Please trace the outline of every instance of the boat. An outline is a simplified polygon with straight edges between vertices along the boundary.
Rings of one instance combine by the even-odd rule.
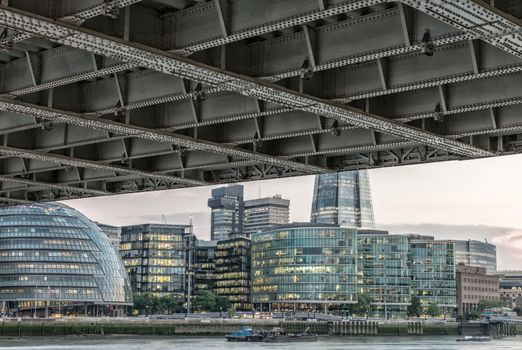
[[[490,341],[492,337],[488,336],[464,336],[466,337],[456,339],[456,341],[462,341],[477,342],[481,342]]]
[[[248,326],[243,326],[240,331],[233,332],[225,336],[228,341],[236,341],[234,342],[243,341],[248,341],[248,337],[252,336],[253,332],[252,328]]]
[[[270,331],[265,330],[256,332],[252,331],[252,328],[244,326],[241,330],[226,335],[226,339],[229,341],[256,342],[274,342],[278,343],[289,342],[302,342],[317,341],[317,335],[310,333],[308,327],[303,333],[289,333],[284,331],[278,327],[274,328]]]

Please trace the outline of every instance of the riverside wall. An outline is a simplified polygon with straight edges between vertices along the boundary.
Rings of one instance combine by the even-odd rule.
[[[221,336],[239,329],[243,326],[251,326],[254,330],[271,329],[275,327],[280,327],[289,332],[301,332],[307,329],[319,335],[344,336],[377,336],[408,335],[412,336],[435,335],[459,335],[459,324],[455,322],[433,321],[359,321],[290,321],[274,319],[267,320],[253,319],[197,319],[175,320],[161,320],[134,318],[73,318],[71,319],[3,319],[0,325],[0,336],[5,337],[91,335],[181,335],[204,336]],[[519,326],[518,333],[522,333],[522,326]]]

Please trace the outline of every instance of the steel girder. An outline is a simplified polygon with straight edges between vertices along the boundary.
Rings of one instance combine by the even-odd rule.
[[[480,157],[493,155],[490,152],[434,134],[355,109],[333,103],[283,88],[279,86],[229,72],[202,64],[195,61],[140,45],[132,44],[75,26],[53,22],[41,17],[3,6],[0,10],[0,22],[9,27],[19,30],[23,30],[36,35],[42,35],[51,40],[65,45],[86,50],[121,61],[133,63],[166,73],[197,81],[211,86],[215,86],[247,96],[257,98],[277,104],[343,121],[359,127],[370,128],[408,140],[423,143],[467,157]]]
[[[187,136],[174,134],[163,131],[154,130],[91,116],[56,110],[51,108],[42,107],[12,100],[5,99],[0,101],[0,110],[27,115],[59,123],[69,124],[87,128],[102,130],[131,137],[143,138],[148,140],[173,144],[185,148],[227,155],[263,163],[286,167],[306,173],[326,172],[325,168],[300,163],[241,149],[192,138]]]

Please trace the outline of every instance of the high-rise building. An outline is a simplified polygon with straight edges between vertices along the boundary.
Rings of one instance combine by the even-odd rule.
[[[95,223],[109,239],[111,243],[117,252],[119,252],[120,247],[121,233],[121,227],[117,226],[108,225],[96,222]]]
[[[99,314],[112,315],[123,314],[123,305],[132,305],[132,296],[129,280],[121,261],[105,234],[91,221],[76,210],[58,203],[48,203],[6,208],[0,210],[0,302],[5,302],[9,311],[28,316],[74,312],[93,315]]]
[[[173,294],[180,300],[184,300],[187,289],[187,273],[188,247],[192,238],[192,226],[188,225],[143,224],[122,227],[120,253],[131,282],[132,290],[137,293],[150,292],[158,296]]]
[[[312,223],[322,223],[353,227],[373,228],[375,226],[370,185],[368,172],[364,170],[315,175],[315,179],[311,218]]]
[[[245,236],[249,237],[254,233],[279,225],[286,224],[289,222],[289,210],[290,200],[281,198],[280,194],[275,196],[244,201],[244,232]]]
[[[291,224],[281,226],[252,235],[252,301],[256,309],[261,310],[289,309],[307,307],[312,304],[321,309],[327,305],[353,304],[357,302],[357,231],[353,228],[324,224]]]
[[[215,250],[217,246],[217,241],[212,241],[196,240],[192,268],[194,280],[193,279],[194,294],[200,291],[212,291],[214,287],[215,259]]]
[[[490,275],[495,273],[497,268],[496,245],[487,242],[483,242],[475,240],[454,240],[455,246],[455,260],[456,264],[463,263],[464,265],[476,267],[482,267],[486,269],[486,273]]]
[[[243,229],[244,212],[243,191],[243,185],[232,185],[230,186],[217,188],[212,190],[212,196],[208,201],[208,205],[211,209],[211,240],[225,240],[238,237],[244,234]]]
[[[486,269],[482,267],[467,266],[463,263],[459,263],[456,268],[457,294],[458,314],[463,315],[467,313],[478,309],[478,305],[481,300],[495,301],[499,299],[500,295],[499,290],[499,277],[486,274]]]
[[[357,241],[358,263],[358,290],[359,294],[370,296],[374,315],[386,318],[392,314],[406,314],[407,307],[411,302],[411,279],[408,264],[409,241],[406,235],[390,235],[385,231],[364,229],[358,231]]]
[[[215,264],[213,289],[215,293],[227,298],[236,310],[251,310],[250,280],[251,260],[250,239],[245,237],[239,237],[227,240],[218,241],[214,253],[215,258],[213,263]]]
[[[421,304],[425,307],[433,303],[438,305],[447,314],[452,314],[457,306],[456,293],[456,279],[455,264],[454,245],[453,241],[434,240],[432,236],[427,236],[409,235],[410,246],[409,257],[409,265],[412,281],[412,290],[413,294],[419,297]]]

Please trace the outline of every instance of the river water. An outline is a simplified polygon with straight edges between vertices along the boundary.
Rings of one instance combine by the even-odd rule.
[[[57,338],[50,337],[17,339],[0,339],[0,348],[24,350],[134,350],[142,349],[151,350],[232,350],[236,349],[263,350],[279,349],[290,350],[413,350],[421,349],[426,350],[439,350],[465,349],[482,350],[486,349],[503,350],[522,350],[522,337],[513,337],[481,343],[456,342],[456,337],[445,336],[429,337],[322,337],[317,342],[305,343],[274,344],[264,343],[227,343],[223,337],[153,337],[139,336],[134,337],[122,336],[87,336],[89,337]]]

